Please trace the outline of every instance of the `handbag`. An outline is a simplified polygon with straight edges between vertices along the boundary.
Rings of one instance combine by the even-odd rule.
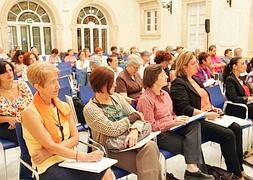
[[[209,174],[214,176],[215,180],[238,180],[239,178],[238,176],[234,175],[234,173],[229,172],[221,168],[213,166],[207,165],[206,166],[208,171],[208,175]]]
[[[116,152],[121,150],[126,149],[124,145],[124,142],[126,138],[129,133],[128,130],[127,131],[120,135],[116,137],[108,137],[106,141],[106,148],[111,151]],[[150,123],[144,122],[143,126],[142,131],[141,133],[138,133],[138,142],[140,141],[149,135],[151,135],[150,134],[152,130]]]

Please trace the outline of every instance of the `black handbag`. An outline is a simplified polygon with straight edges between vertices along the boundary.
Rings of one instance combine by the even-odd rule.
[[[207,165],[205,166],[207,166],[208,174],[213,175],[215,179],[216,180],[236,180],[241,179],[238,176],[234,175],[234,173],[229,172],[221,168],[213,166]]]

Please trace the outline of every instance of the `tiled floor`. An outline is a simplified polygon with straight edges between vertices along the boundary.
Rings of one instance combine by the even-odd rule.
[[[217,144],[208,142],[208,143],[203,144],[202,147],[203,150],[206,163],[212,165],[216,166],[220,166],[220,159],[221,155],[220,152],[220,148]],[[18,178],[18,171],[19,165],[18,160],[19,152],[19,148],[15,148],[7,151],[7,162],[8,176],[8,180],[17,180]],[[180,155],[179,155],[167,160],[167,172],[173,173],[177,178],[182,179],[183,179],[184,172],[185,170],[184,157]],[[3,155],[1,151],[0,154],[0,180],[4,180],[4,168],[3,163],[4,165]],[[244,166],[246,171],[249,175],[253,176],[253,169],[247,166]],[[135,175],[130,175],[129,177],[128,175],[128,180],[133,180],[137,179]],[[224,160],[223,158],[221,165],[221,167],[225,168]],[[247,141],[246,137],[244,141]]]

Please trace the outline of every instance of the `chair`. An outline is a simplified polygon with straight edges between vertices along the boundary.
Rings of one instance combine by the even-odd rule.
[[[22,179],[34,179],[39,180],[39,176],[36,170],[32,167],[31,158],[28,151],[25,141],[23,137],[23,133],[21,123],[17,122],[19,123],[16,123],[16,133],[17,137],[21,152],[21,155],[19,159],[22,166],[24,167],[20,166],[23,168],[20,168],[20,179],[22,176]]]
[[[60,77],[67,76],[65,75],[70,75],[72,72],[72,68],[71,64],[67,62],[62,62],[64,63],[59,63],[57,67],[60,71]]]
[[[65,95],[66,101],[69,105],[71,109],[74,120],[75,120],[78,131],[78,132],[87,131],[88,131],[88,126],[85,124],[81,124],[77,122],[79,122],[77,117],[73,101],[71,96]]]
[[[30,89],[33,95],[35,94],[36,90],[27,80],[26,82]]]
[[[80,88],[80,98],[84,104],[87,104],[88,102],[94,95],[95,94],[91,87],[88,85],[86,86],[82,86],[78,87]]]
[[[4,139],[0,138],[0,148],[3,153],[4,157],[4,161],[5,173],[5,179],[7,179],[7,163],[6,154],[6,150],[18,147],[18,144],[14,142]]]
[[[222,93],[219,85],[213,85],[215,86],[210,86],[206,88],[209,93],[212,105],[219,108],[223,109],[223,106],[226,100],[226,99]]]
[[[72,90],[69,78],[69,76],[64,76],[60,78],[59,77],[59,82],[60,86],[59,93],[58,95],[59,99],[66,102],[65,94],[66,95],[72,96]]]
[[[227,115],[237,117],[243,119],[248,120],[248,107],[244,104],[238,103],[234,103],[230,101],[226,101],[226,99],[224,95],[222,93],[219,85],[214,85],[216,86],[208,87],[207,90],[209,92],[211,103],[216,107],[223,109],[224,114]],[[248,133],[248,140],[250,137],[250,129],[251,125],[244,125],[246,126],[241,126],[242,129],[249,128]],[[241,109],[241,112],[243,112],[239,114],[237,113],[233,113],[235,112],[234,110],[237,109]],[[249,145],[247,142],[247,147],[249,147]],[[236,112],[238,112],[237,110]]]

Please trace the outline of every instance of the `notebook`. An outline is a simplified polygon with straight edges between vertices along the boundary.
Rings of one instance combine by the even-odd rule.
[[[96,162],[76,162],[76,161],[72,159],[68,159],[58,165],[61,167],[69,168],[79,170],[86,171],[90,172],[99,173],[110,167],[118,162],[119,161],[114,159],[103,157],[100,161]]]
[[[195,121],[202,120],[200,119],[204,120],[205,118],[205,116],[206,112],[203,112],[199,114],[191,117],[189,117],[189,120],[187,124],[185,125],[181,125],[175,126],[171,128],[170,129],[170,130],[175,131],[185,126],[190,123],[194,122]]]
[[[155,132],[151,132],[149,136],[146,137],[140,141],[134,146],[133,147],[121,150],[115,151],[113,152],[123,152],[131,150],[140,148],[146,144],[148,142],[153,139],[159,134],[161,133],[161,131],[157,131]]]
[[[247,126],[252,124],[252,121],[243,119],[237,117],[226,115],[223,116],[219,118],[214,119],[216,120],[206,120],[208,121],[226,128],[230,126],[231,124],[235,122],[241,126]]]

